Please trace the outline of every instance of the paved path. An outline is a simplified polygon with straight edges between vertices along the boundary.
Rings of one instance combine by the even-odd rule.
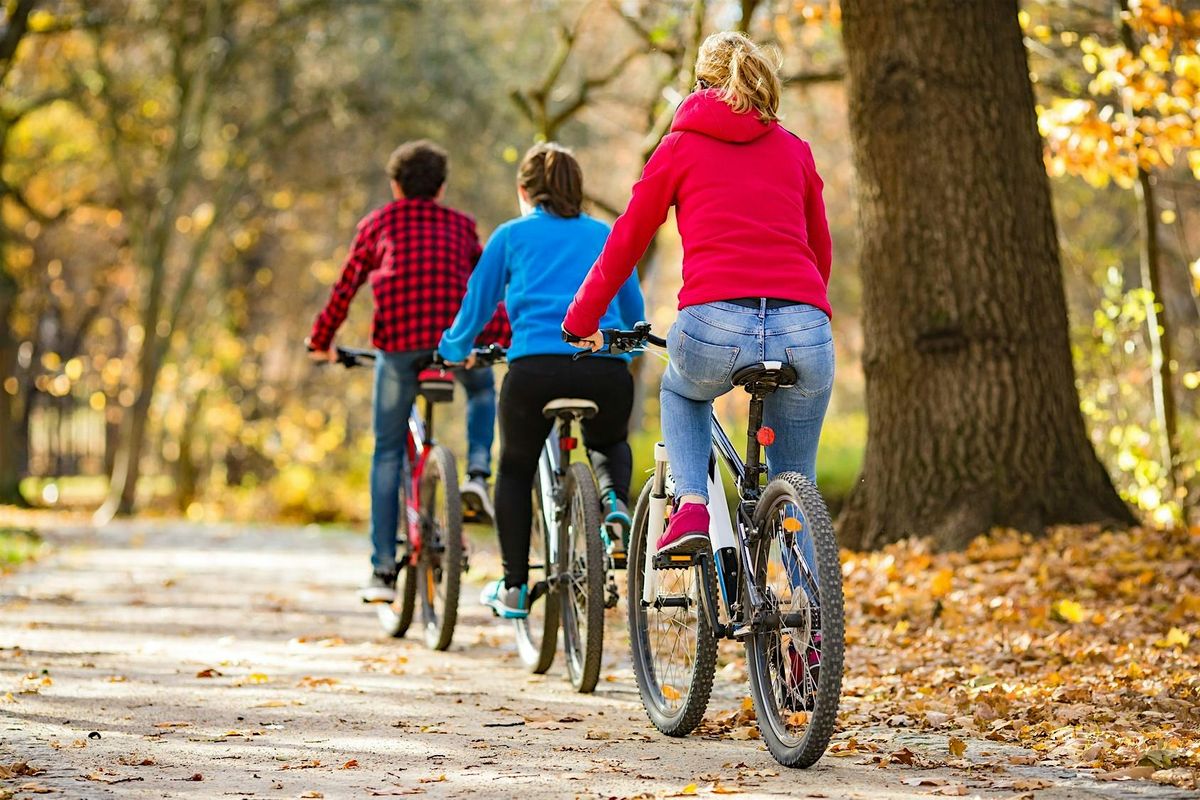
[[[521,798],[706,796],[736,791],[739,797],[910,798],[962,793],[992,797],[1034,797],[988,767],[974,770],[879,768],[863,757],[827,758],[810,771],[781,770],[758,741],[663,738],[646,721],[628,666],[620,610],[610,624],[609,659],[596,695],[572,694],[559,661],[548,676],[531,676],[521,668],[507,629],[472,603],[478,588],[468,586],[453,650],[433,654],[417,642],[381,639],[373,617],[352,596],[366,564],[363,538],[319,529],[196,526],[178,522],[146,521],[103,528],[49,531],[52,552],[41,564],[0,579],[0,770],[27,761],[27,774],[0,781],[0,796],[326,798],[388,796]],[[1052,776],[1036,800],[1124,795],[1140,789],[1075,781],[1073,786]],[[736,709],[745,687],[720,676],[710,714]],[[485,547],[471,573],[474,585],[497,570],[495,556]],[[906,744],[919,753],[923,744],[918,736]]]

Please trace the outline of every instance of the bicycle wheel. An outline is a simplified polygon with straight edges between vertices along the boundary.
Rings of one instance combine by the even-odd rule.
[[[651,478],[646,482],[636,503],[629,551],[627,604],[633,666],[643,706],[655,727],[668,736],[681,737],[690,733],[701,720],[707,707],[714,677],[717,642],[701,606],[700,581],[707,581],[712,596],[716,597],[715,577],[711,569],[696,567],[655,571],[658,583],[656,603],[647,605],[643,600]]]
[[[829,514],[815,485],[799,473],[783,473],[769,483],[755,511],[755,524],[762,537],[750,548],[754,582],[770,610],[778,613],[778,628],[758,630],[745,641],[751,690],[760,731],[772,755],[784,766],[804,768],[813,765],[824,753],[834,729],[840,698],[844,644],[843,598],[839,554]]]
[[[417,569],[410,563],[397,562],[397,599],[389,604],[384,603],[376,604],[377,618],[382,629],[386,635],[395,638],[403,638],[411,625],[414,615],[417,590]]]
[[[396,600],[389,604],[376,604],[377,619],[385,635],[395,638],[403,638],[411,625],[414,616],[417,587],[416,570],[412,563],[408,542],[408,511],[406,490],[402,489],[399,496],[400,528],[397,544],[397,564]],[[403,485],[407,486],[408,470],[404,469]]]
[[[559,527],[558,565],[564,650],[570,681],[577,691],[584,693],[593,691],[599,677],[604,630],[606,559],[600,536],[600,503],[593,475],[588,467],[580,461],[568,466],[564,482],[564,508]]]
[[[455,461],[449,450],[439,445],[433,448],[425,463],[420,485],[420,500],[422,535],[422,546],[416,567],[426,646],[436,650],[446,650],[451,642],[457,617],[463,556],[462,512]]]
[[[560,611],[558,593],[549,580],[555,570],[550,561],[550,530],[546,523],[540,480],[533,489],[533,517],[532,522],[529,583],[531,592],[529,616],[525,619],[514,621],[518,651],[523,662],[534,674],[543,674],[551,667],[557,648]]]

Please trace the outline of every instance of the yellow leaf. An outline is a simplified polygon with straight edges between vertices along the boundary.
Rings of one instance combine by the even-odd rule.
[[[1172,627],[1169,631],[1166,637],[1155,642],[1155,646],[1161,648],[1168,648],[1176,646],[1186,648],[1190,643],[1190,634],[1177,627]]]
[[[695,782],[687,785],[680,791],[679,795],[696,795],[698,792],[698,786]]]
[[[1084,619],[1086,612],[1082,605],[1074,600],[1064,599],[1055,602],[1051,608],[1053,616],[1059,620],[1074,624],[1080,622]]]
[[[269,679],[268,675],[261,673],[251,673],[245,679],[247,683],[260,684],[267,683]]]
[[[933,598],[937,599],[947,596],[951,590],[954,571],[950,568],[943,568],[936,573],[933,577],[930,590]]]
[[[965,754],[967,747],[966,742],[956,737],[950,737],[949,742],[949,750],[952,756],[960,759]]]

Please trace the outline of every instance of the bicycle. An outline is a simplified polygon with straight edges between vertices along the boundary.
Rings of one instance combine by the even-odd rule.
[[[791,365],[767,360],[736,371],[731,382],[750,394],[746,456],[740,456],[714,414],[708,486],[711,550],[687,555],[655,553],[655,544],[664,529],[673,488],[664,444],[656,444],[654,472],[642,489],[635,508],[628,569],[628,617],[634,669],[642,702],[652,723],[665,735],[680,737],[689,734],[701,720],[708,703],[714,675],[718,638],[741,641],[745,646],[751,693],[759,729],[773,757],[787,767],[809,767],[822,757],[836,722],[843,668],[844,634],[843,599],[839,555],[829,513],[814,483],[798,473],[782,473],[762,486],[766,472],[761,450],[774,442],[774,431],[762,425],[764,399],[774,391],[794,385],[797,377]],[[642,322],[631,331],[605,330],[606,343],[622,352],[667,344]],[[719,464],[724,466],[737,488],[731,513]]]
[[[590,462],[572,461],[572,453],[580,446],[574,427],[599,412],[598,406],[591,400],[563,396],[546,403],[542,414],[555,422],[543,446],[533,491],[533,526],[531,532],[529,617],[514,620],[515,637],[522,662],[535,674],[544,674],[551,666],[558,648],[558,633],[561,628],[568,678],[579,693],[592,693],[599,679],[604,632],[604,611],[616,605],[617,589],[608,569],[610,558],[602,541],[601,503]]]
[[[397,596],[394,602],[376,604],[378,620],[386,635],[403,639],[413,622],[417,600],[420,596],[425,645],[437,651],[449,649],[457,619],[462,574],[470,568],[464,538],[457,466],[453,453],[434,439],[434,406],[453,400],[453,378],[431,358],[432,369],[422,370],[418,376],[418,397],[425,401],[422,411],[415,402],[410,412],[404,479],[401,484],[401,505],[406,523],[397,534]],[[376,359],[375,351],[354,348],[336,347],[336,362],[349,369],[368,365]],[[474,351],[477,366],[488,366],[503,356],[503,350],[494,345]]]

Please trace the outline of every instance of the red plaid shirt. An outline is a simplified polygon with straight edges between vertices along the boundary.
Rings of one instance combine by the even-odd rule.
[[[370,213],[360,222],[339,280],[333,286],[329,300],[315,320],[310,339],[313,349],[328,350],[357,290],[370,278],[375,302],[372,344],[383,352],[434,350],[444,330],[450,326],[465,294],[468,278],[482,251],[473,218],[428,199],[399,199]],[[504,308],[500,307],[477,341],[482,344],[497,342],[507,346],[512,336]]]

